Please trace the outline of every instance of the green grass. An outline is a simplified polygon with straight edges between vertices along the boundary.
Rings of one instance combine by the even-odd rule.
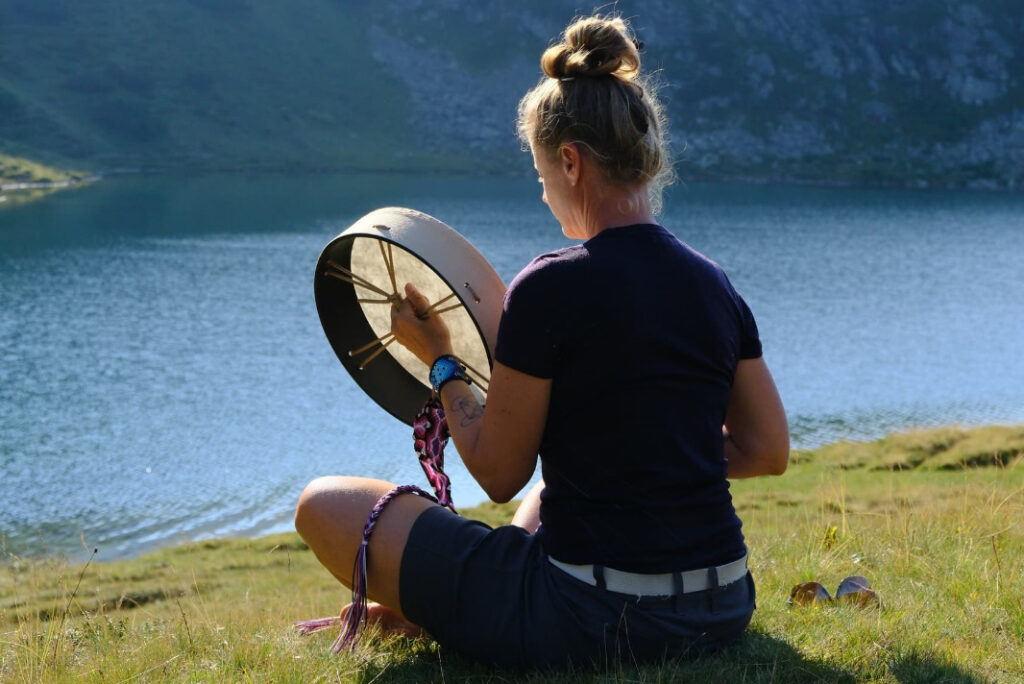
[[[604,672],[514,673],[476,666],[445,653],[429,642],[371,638],[354,654],[334,655],[328,649],[334,633],[298,637],[290,622],[335,613],[347,594],[318,564],[296,534],[253,539],[220,539],[171,548],[130,561],[70,566],[60,561],[8,557],[0,567],[0,682],[79,681],[553,681],[750,681],[1013,682],[1024,675],[1024,427],[966,430],[946,429],[898,434],[867,444],[846,443],[796,453],[785,476],[733,483],[733,492],[751,551],[751,564],[758,586],[758,609],[749,633],[740,644],[716,656],[639,668],[624,663]],[[867,576],[881,597],[881,609],[787,607],[789,588],[802,581],[817,579],[832,590],[850,573]],[[509,519],[512,507],[487,505],[468,512],[493,523]]]

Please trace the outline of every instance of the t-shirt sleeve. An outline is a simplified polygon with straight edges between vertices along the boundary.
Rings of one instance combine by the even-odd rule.
[[[547,378],[553,377],[565,323],[559,312],[559,301],[564,289],[558,286],[557,265],[540,257],[515,277],[505,294],[495,353],[496,360],[509,367],[536,377]]]
[[[761,357],[763,352],[758,330],[757,325],[752,312],[746,303],[740,295],[735,295],[738,304],[741,323],[740,351],[739,356],[740,359],[753,359]]]

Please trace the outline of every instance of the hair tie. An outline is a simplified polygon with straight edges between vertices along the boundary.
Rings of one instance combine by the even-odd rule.
[[[574,80],[576,78],[573,76],[564,76],[557,79],[561,82],[569,82]]]

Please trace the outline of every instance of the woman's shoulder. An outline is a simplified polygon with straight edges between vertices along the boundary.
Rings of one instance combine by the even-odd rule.
[[[504,310],[538,309],[564,311],[566,303],[578,296],[577,290],[584,279],[581,273],[585,259],[585,255],[578,244],[537,256],[515,276],[509,285],[504,298]]]
[[[581,245],[573,245],[536,256],[525,268],[518,273],[510,284],[509,289],[525,287],[549,287],[558,282],[572,278],[585,264],[587,254]]]

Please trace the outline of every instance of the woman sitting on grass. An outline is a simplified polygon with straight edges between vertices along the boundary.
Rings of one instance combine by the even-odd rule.
[[[754,585],[746,566],[747,552],[726,479],[784,472],[789,446],[785,414],[762,353],[754,317],[719,267],[656,223],[653,214],[669,172],[660,104],[639,73],[640,57],[630,30],[622,19],[596,16],[574,22],[540,60],[545,76],[519,103],[519,132],[529,145],[548,206],[567,237],[583,242],[536,258],[512,282],[505,297],[486,409],[476,401],[452,354],[448,330],[439,316],[419,317],[429,302],[410,285],[392,320],[396,339],[432,368],[455,445],[468,470],[495,502],[509,501],[529,482],[540,459],[543,481],[528,492],[509,526],[492,529],[416,496],[399,496],[383,511],[369,546],[368,585],[374,618],[391,629],[424,630],[445,648],[477,661],[523,667],[598,664],[619,658],[647,661],[721,648],[741,636],[754,611]],[[354,477],[327,477],[312,482],[303,493],[296,514],[296,528],[336,579],[348,586],[367,514],[392,483]]]

